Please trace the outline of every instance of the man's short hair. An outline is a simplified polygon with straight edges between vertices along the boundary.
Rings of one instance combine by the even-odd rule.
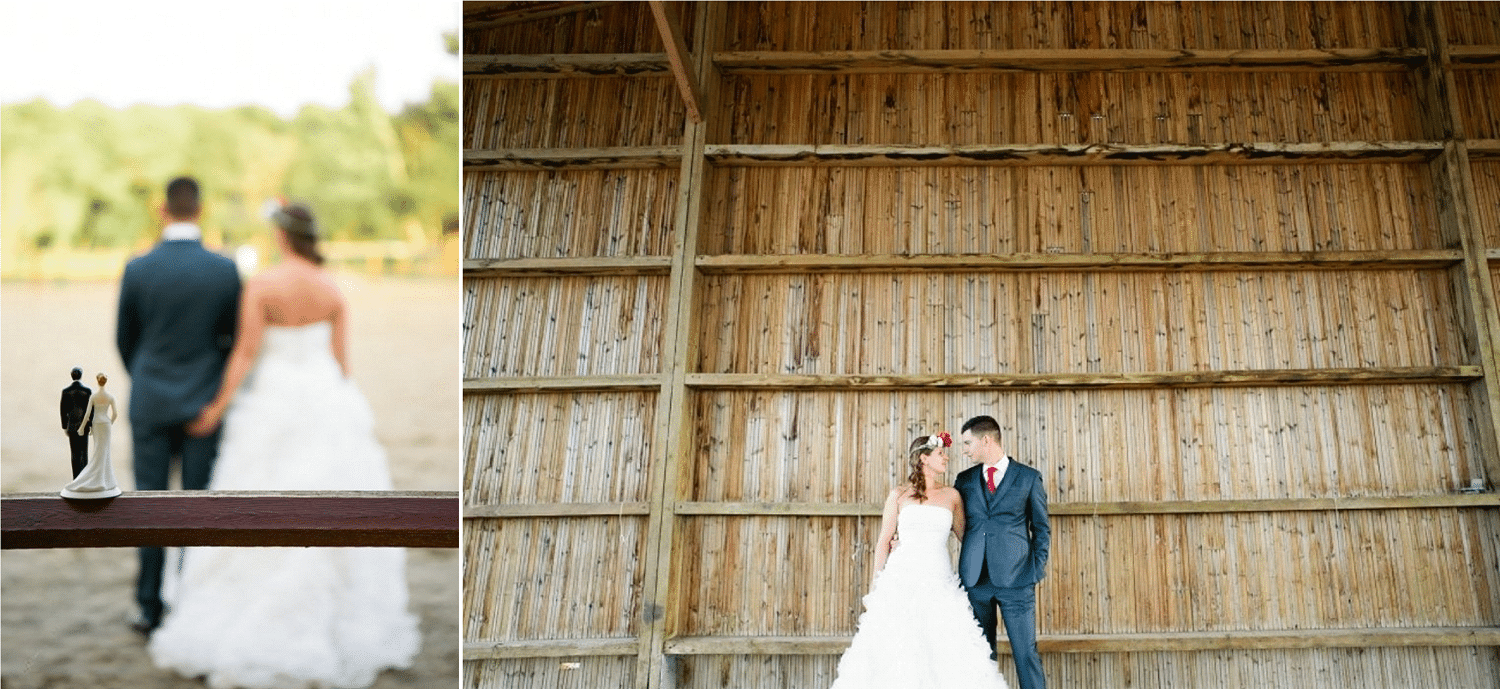
[[[170,181],[166,188],[166,208],[169,215],[176,219],[182,220],[189,219],[197,215],[200,209],[200,193],[198,184],[192,177],[179,177]]]
[[[969,432],[975,436],[987,435],[998,441],[1001,439],[1001,430],[999,424],[993,417],[986,415],[982,415],[971,418],[964,423],[961,428],[961,432]]]

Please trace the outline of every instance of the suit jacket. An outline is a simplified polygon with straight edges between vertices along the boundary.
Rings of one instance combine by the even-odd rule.
[[[1035,584],[1044,577],[1050,544],[1050,525],[1042,477],[1039,472],[1012,459],[994,494],[988,494],[982,473],[984,465],[978,464],[960,473],[953,484],[963,499],[966,522],[959,560],[959,573],[965,588],[979,584],[981,569],[988,568],[989,583],[1002,588],[1016,588]]]
[[[62,391],[60,402],[60,412],[62,428],[70,433],[76,433],[87,411],[91,394],[91,390],[79,381],[74,381]],[[90,429],[84,428],[84,435],[90,433]]]
[[[183,423],[195,417],[217,392],[236,330],[241,283],[233,261],[204,249],[198,240],[162,241],[149,252],[128,262],[122,279],[117,322],[117,347],[131,379],[129,414],[132,425],[143,428]]]

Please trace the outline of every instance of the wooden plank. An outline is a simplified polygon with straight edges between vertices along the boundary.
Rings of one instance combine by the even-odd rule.
[[[1500,647],[1500,627],[1425,627],[1419,628],[1279,630],[1098,634],[1039,634],[1038,650],[1043,653],[1187,651],[1222,650],[1395,647],[1412,646]],[[666,644],[666,653],[673,655],[838,655],[847,647],[852,637],[848,635],[826,636],[688,636],[673,638]],[[1008,643],[1002,640],[997,646],[1002,654],[1009,654]]]
[[[1417,509],[1468,508],[1486,509],[1500,507],[1500,493],[1376,497],[1174,501],[1073,502],[1049,502],[1048,511],[1050,516],[1095,516],[1161,514],[1203,514]],[[832,516],[873,517],[881,515],[881,505],[875,504],[823,503],[715,502],[685,502],[676,503],[675,513],[687,516]]]
[[[1205,144],[1002,144],[935,146],[906,145],[720,144],[707,146],[707,153],[714,164],[741,166],[959,166],[1120,165],[1196,165],[1365,162],[1370,163],[1421,162],[1433,159],[1443,149],[1440,142],[1412,141],[1337,142],[1293,143],[1268,142]]]
[[[595,53],[591,54],[482,55],[464,55],[463,60],[463,75],[467,78],[521,78],[525,79],[595,77],[662,77],[671,75],[670,64],[665,53],[629,53],[611,54]]]
[[[672,75],[684,102],[689,122],[697,123],[702,121],[702,104],[701,89],[690,65],[691,58],[677,17],[668,12],[661,0],[648,0],[648,5],[666,49]]]
[[[614,147],[567,149],[501,149],[491,150],[471,149],[463,151],[463,168],[469,171],[619,169],[645,169],[678,167],[681,159],[681,148],[673,146],[655,147]]]
[[[524,518],[573,517],[640,516],[649,514],[650,504],[643,502],[611,502],[607,503],[562,503],[467,505],[463,506],[463,519],[501,519]]]
[[[1500,68],[1500,46],[1494,45],[1448,45],[1447,49],[1449,58],[1448,63],[1452,69],[1493,69]]]
[[[870,273],[931,271],[952,272],[1122,270],[1277,270],[1378,270],[1445,269],[1461,263],[1463,254],[1454,249],[1336,252],[1227,252],[1196,254],[1042,254],[876,255],[840,256],[821,254],[745,255],[706,255],[697,257],[697,265],[704,273],[800,273],[809,272]]]
[[[652,275],[667,274],[670,270],[670,258],[663,256],[628,256],[621,257],[506,258],[502,259],[468,259],[463,262],[463,276],[473,278],[557,276]]]
[[[465,30],[484,29],[511,25],[597,9],[619,4],[622,0],[606,0],[602,1],[578,2],[481,3],[473,2],[463,2],[463,26]]]
[[[463,379],[462,394],[539,393],[560,391],[587,392],[635,390],[658,390],[661,384],[661,376],[653,374],[640,375],[525,377],[488,377]]]
[[[1283,386],[1449,384],[1472,382],[1483,377],[1479,366],[1447,367],[1288,369],[1225,371],[1178,371],[1143,373],[1073,373],[966,375],[817,375],[716,374],[699,373],[688,376],[688,386],[706,389],[839,389],[844,390],[1007,389],[1141,389],[1195,387],[1272,387]]]
[[[1500,139],[1470,139],[1466,141],[1470,160],[1489,160],[1500,159]]]
[[[604,639],[576,639],[509,641],[476,641],[463,643],[462,657],[465,661],[512,658],[556,658],[602,656],[625,656],[634,655],[639,643],[636,638],[608,638]]]
[[[949,72],[1091,72],[1272,71],[1285,72],[1308,71],[1403,71],[1422,64],[1427,58],[1426,50],[1411,48],[1348,48],[1336,49],[1173,50],[1136,49],[907,50],[865,51],[736,51],[715,53],[714,62],[723,72],[731,74],[810,74]]]
[[[3,549],[168,546],[214,546],[459,547],[459,501],[455,492],[344,492],[136,491],[105,500],[69,500],[50,493],[7,494],[0,502],[3,507]]]

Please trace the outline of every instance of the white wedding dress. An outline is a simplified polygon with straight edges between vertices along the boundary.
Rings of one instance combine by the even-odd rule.
[[[385,667],[409,667],[420,643],[417,618],[409,612],[403,548],[296,548],[238,547],[234,548],[187,548],[179,577],[170,572],[164,590],[169,613],[148,642],[154,663],[187,676],[204,676],[212,688],[287,689],[370,686]],[[392,486],[383,451],[375,439],[369,404],[351,381],[345,378],[331,351],[331,323],[321,322],[297,327],[267,326],[257,360],[226,414],[211,490],[390,490]]]
[[[947,546],[953,515],[946,507],[911,503],[897,513],[899,541],[863,601],[866,610],[859,618],[855,636],[839,662],[833,689],[1006,689],[996,662],[989,659],[989,650],[953,567]]]

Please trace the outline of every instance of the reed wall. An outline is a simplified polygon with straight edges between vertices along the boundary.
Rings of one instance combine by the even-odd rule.
[[[691,50],[682,68],[697,75],[702,121],[691,118],[646,2],[466,4],[465,54],[492,61],[464,78],[465,302],[465,687],[821,687],[830,684],[869,583],[880,508],[908,441],[986,412],[1000,419],[1008,452],[1043,473],[1054,518],[1052,561],[1037,598],[1043,660],[1051,686],[1493,686],[1500,676],[1500,360],[1500,109],[1500,3],[774,2],[662,3]],[[1139,66],[1127,50],[1228,51],[1283,60],[1281,68]],[[978,51],[1047,50],[1048,67],[987,69]],[[1121,157],[1075,162],[1028,158],[1037,147],[1076,152],[1086,145]],[[959,54],[965,67],[922,65],[922,60]]]

